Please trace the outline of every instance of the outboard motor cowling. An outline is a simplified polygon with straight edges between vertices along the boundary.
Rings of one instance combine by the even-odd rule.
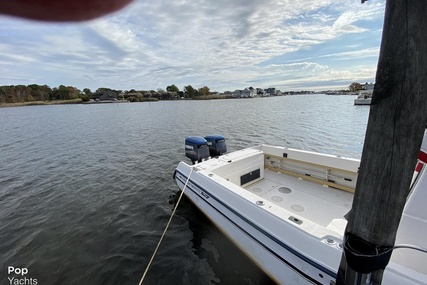
[[[220,135],[208,135],[210,136],[205,136],[205,138],[209,147],[210,156],[218,156],[226,152],[227,150],[225,141],[224,136]]]
[[[185,140],[185,155],[190,159],[191,159],[193,163],[197,161],[200,162],[204,159],[208,158],[210,156],[209,151],[207,140],[200,136],[190,136],[192,137],[187,137]]]

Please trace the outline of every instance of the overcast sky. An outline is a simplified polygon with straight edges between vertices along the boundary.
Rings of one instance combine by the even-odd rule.
[[[158,90],[174,83],[181,91],[186,84],[197,88],[207,86],[213,91],[231,91],[251,86],[263,88],[275,87],[283,91],[292,90],[322,90],[347,88],[352,82],[374,82],[381,38],[385,0],[370,0],[361,5],[360,0],[158,0],[152,1],[137,0],[126,8],[109,16],[89,22],[66,24],[34,22],[0,15],[0,85],[37,84],[56,87],[62,84],[74,86],[80,89],[89,88],[94,91],[101,86],[121,90]]]

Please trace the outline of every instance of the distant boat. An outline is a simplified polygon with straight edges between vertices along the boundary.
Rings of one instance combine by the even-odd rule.
[[[370,91],[366,92],[360,92],[358,96],[354,101],[354,105],[369,105],[371,104],[372,96],[372,92],[368,92]]]
[[[372,96],[374,87],[374,84],[370,84],[366,83],[367,84],[363,85],[362,90],[359,90],[358,95],[358,96],[354,101],[354,105],[370,105],[371,103]]]
[[[179,187],[200,210],[264,271],[274,280],[281,284],[335,284],[338,269],[342,254],[344,233],[347,222],[345,216],[352,207],[353,194],[358,176],[360,160],[282,147],[263,145],[237,151],[214,158],[210,158],[208,149],[215,148],[215,138],[220,148],[225,149],[225,140],[219,136],[214,136],[214,141],[209,143],[201,137],[190,137],[186,142],[186,153],[196,164],[179,163],[173,176]],[[396,244],[409,244],[412,248],[427,249],[427,212],[425,206],[427,199],[427,133],[425,134],[418,165],[414,173],[410,194],[405,207],[397,234]],[[400,285],[427,284],[427,254],[415,249],[394,249],[390,262],[384,272],[383,284]]]

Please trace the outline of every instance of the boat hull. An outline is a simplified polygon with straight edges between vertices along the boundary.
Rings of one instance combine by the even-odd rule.
[[[204,179],[203,175],[191,170],[185,163],[180,163],[175,174],[175,180],[182,191],[190,174],[190,178],[184,190],[184,194],[243,252],[267,274],[275,281],[280,284],[332,284],[336,278],[335,271],[305,255],[267,229],[274,227],[289,227],[288,233],[285,237],[290,240],[304,242],[303,236],[298,237],[298,232],[290,226],[279,222],[273,223],[270,216],[262,211],[262,206],[256,206],[223,189],[208,179]],[[310,242],[306,242],[305,246],[310,246]],[[254,215],[247,215],[242,213],[251,213]],[[331,254],[338,260],[337,255]],[[252,216],[258,216],[257,220]]]
[[[367,99],[362,98],[358,98],[354,100],[354,105],[370,105],[371,103],[371,98],[365,98]]]

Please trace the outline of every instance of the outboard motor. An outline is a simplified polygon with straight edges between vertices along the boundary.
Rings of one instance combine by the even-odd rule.
[[[200,162],[204,159],[208,158],[210,155],[207,140],[200,136],[190,136],[192,137],[187,137],[185,140],[185,154],[194,164],[196,161]]]
[[[205,136],[205,138],[209,147],[210,156],[218,156],[226,152],[227,150],[225,141],[224,136],[220,135],[208,135],[210,136]]]

